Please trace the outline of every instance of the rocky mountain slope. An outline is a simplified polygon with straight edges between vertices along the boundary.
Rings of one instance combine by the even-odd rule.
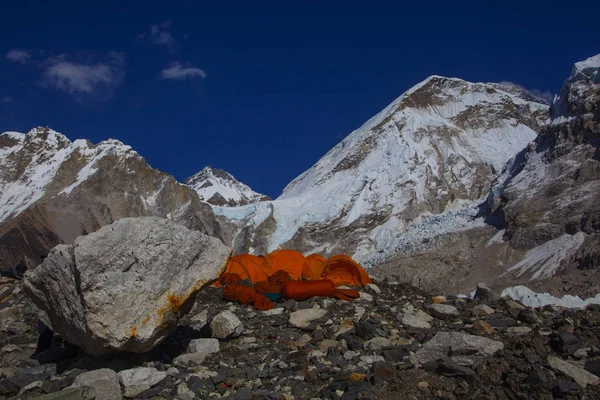
[[[228,172],[208,166],[199,172],[185,180],[184,184],[196,191],[201,200],[217,206],[238,206],[263,201],[271,200],[268,196],[255,192],[248,186],[240,182]]]
[[[512,162],[499,194],[491,199],[495,209],[490,221],[498,223],[505,231],[504,237],[512,247],[527,252],[524,259],[510,269],[511,276],[529,279],[552,278],[557,272],[561,281],[567,273],[571,279],[588,288],[591,294],[600,291],[597,270],[600,265],[600,205],[597,200],[600,194],[600,54],[576,64],[550,109],[551,120],[532,144]],[[584,277],[572,275],[573,270],[586,273]],[[597,279],[591,278],[590,273]]]
[[[63,135],[48,128],[39,127],[27,133],[7,132],[0,135],[0,271],[22,265],[32,267],[38,265],[51,248],[60,243],[72,243],[77,236],[94,231],[122,217],[135,216],[158,216],[165,217],[190,228],[221,237],[220,228],[209,205],[201,202],[193,190],[179,183],[171,176],[151,168],[141,156],[129,147],[116,140],[108,140],[95,145],[85,139],[72,142]]]
[[[409,90],[337,145],[312,167],[289,184],[277,200],[233,209],[215,207],[215,212],[225,220],[234,222],[232,242],[236,251],[266,252],[280,247],[326,253],[341,252],[351,254],[366,266],[372,266],[393,255],[419,249],[423,241],[445,232],[454,232],[472,224],[471,219],[478,211],[476,207],[487,195],[493,182],[501,173],[504,164],[533,140],[547,119],[547,105],[521,89],[494,84],[472,83],[458,79],[433,76]]]

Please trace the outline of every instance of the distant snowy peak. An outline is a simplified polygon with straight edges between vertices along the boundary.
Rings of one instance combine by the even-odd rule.
[[[121,161],[131,157],[141,158],[134,150],[117,140],[110,139],[94,145],[89,140],[76,140],[72,142],[65,136],[47,127],[37,127],[27,133],[7,132],[0,135],[0,222],[16,216],[40,199],[56,195],[69,194],[72,190],[97,172],[100,161],[109,156]]]
[[[186,179],[184,183],[197,192],[201,200],[217,206],[239,206],[262,201],[271,200],[268,196],[255,192],[248,186],[240,182],[228,172],[208,166],[194,175]]]

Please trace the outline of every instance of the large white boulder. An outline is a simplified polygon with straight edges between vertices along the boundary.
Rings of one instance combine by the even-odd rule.
[[[176,325],[178,319],[187,308],[188,300],[193,301],[198,290],[219,276],[229,257],[231,251],[218,239],[156,217],[123,218],[91,234],[77,238],[74,245],[57,245],[38,268],[27,272],[24,282],[24,291],[42,311],[46,313],[53,330],[71,343],[79,346],[89,353],[97,356],[114,351],[146,352],[161,342]]]

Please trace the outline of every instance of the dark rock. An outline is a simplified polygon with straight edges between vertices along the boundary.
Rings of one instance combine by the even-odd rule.
[[[19,371],[9,378],[0,381],[0,394],[9,394],[18,392],[22,388],[36,381],[41,381],[47,379],[56,374],[56,364],[48,364]]]
[[[345,340],[348,347],[348,349],[355,351],[356,350],[362,350],[363,346],[363,342],[361,341],[357,338],[353,336],[347,335],[340,336]]]
[[[485,321],[493,327],[496,328],[506,328],[514,326],[517,324],[516,320],[512,318],[505,317],[500,314],[493,314],[485,318]]]
[[[440,375],[448,377],[472,377],[476,374],[471,368],[463,367],[458,365],[448,358],[438,360],[429,362],[423,365],[423,369],[429,372],[434,372]]]
[[[543,385],[549,382],[552,378],[552,374],[548,370],[542,369],[537,369],[529,374],[526,380],[527,384],[535,386],[539,385]]]
[[[588,360],[585,364],[584,369],[593,374],[600,377],[600,359],[596,359],[594,360]]]
[[[572,333],[568,331],[564,330],[559,330],[556,334],[552,343],[552,346],[557,352],[561,352],[567,354],[571,354],[578,349],[580,344],[580,340]]]
[[[401,346],[390,349],[383,350],[382,354],[386,360],[391,363],[395,363],[402,362],[404,358],[410,355],[410,351],[405,347],[399,347]]]
[[[541,320],[534,309],[528,308],[527,309],[521,310],[517,317],[517,320],[530,324],[535,324],[541,322]]]
[[[340,400],[354,400],[358,398],[358,396],[366,390],[367,390],[372,386],[367,382],[361,382],[356,384],[351,387],[349,386],[346,392],[342,395]]]
[[[559,381],[555,388],[554,389],[555,394],[562,397],[561,395],[564,394],[568,393],[572,391],[577,391],[581,389],[581,388],[576,382],[572,381]]]
[[[478,283],[476,291],[474,295],[474,299],[482,302],[499,300],[500,296],[488,287],[483,283]]]
[[[357,336],[364,340],[368,340],[372,339],[375,335],[375,328],[370,322],[366,321],[360,321],[359,323],[355,325],[355,332],[356,336]]]
[[[372,367],[372,374],[373,372],[372,380],[374,385],[380,385],[385,382],[389,382],[396,375],[396,371],[393,366],[386,362],[375,362]]]

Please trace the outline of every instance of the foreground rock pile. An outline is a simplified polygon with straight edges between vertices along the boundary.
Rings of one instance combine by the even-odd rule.
[[[216,398],[241,399],[503,399],[600,398],[600,306],[591,306],[584,310],[558,309],[550,306],[540,309],[527,308],[512,300],[501,299],[482,288],[476,300],[434,297],[409,286],[378,282],[362,289],[361,298],[353,302],[323,298],[279,303],[275,309],[263,312],[244,306],[223,302],[221,290],[210,287],[201,290],[191,311],[161,345],[146,354],[126,354],[95,358],[55,337],[52,349],[34,356],[38,336],[34,308],[20,291],[20,280],[3,279],[0,284],[0,342],[0,398],[93,399],[145,398],[152,399],[199,399]]]

